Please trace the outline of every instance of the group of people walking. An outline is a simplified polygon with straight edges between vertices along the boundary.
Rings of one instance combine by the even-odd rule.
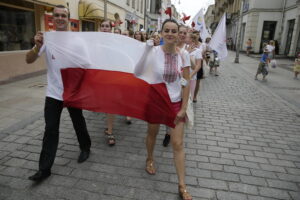
[[[196,103],[200,86],[200,82],[204,75],[203,68],[203,63],[208,64],[210,52],[208,45],[210,38],[207,38],[204,43],[199,42],[201,41],[199,32],[192,29],[184,25],[179,25],[174,19],[166,19],[162,25],[160,33],[155,32],[149,36],[143,32],[137,31],[134,33],[116,28],[112,32],[133,38],[142,42],[151,41],[148,45],[153,45],[152,49],[156,56],[157,62],[156,71],[162,74],[164,82],[167,88],[174,112],[177,113],[174,123],[175,128],[169,128],[163,143],[166,147],[170,142],[173,148],[174,160],[176,170],[178,178],[178,191],[182,199],[187,200],[191,200],[192,197],[187,190],[185,183],[185,157],[183,141],[184,135],[184,125],[187,119],[186,112],[190,95],[194,103]],[[60,119],[63,108],[63,100],[62,96],[63,90],[59,84],[62,83],[60,72],[58,68],[48,66],[47,80],[48,84],[44,110],[45,122],[45,129],[39,163],[39,170],[33,175],[29,177],[30,180],[37,181],[43,180],[51,175],[51,169],[58,149]],[[78,163],[84,162],[90,156],[91,141],[83,114],[81,109],[68,107],[68,110],[76,133],[80,148],[80,154],[78,158]],[[148,174],[153,175],[157,173],[156,168],[155,159],[153,154],[157,135],[159,131],[160,125],[148,123],[146,142],[147,156],[145,169]],[[68,9],[61,5],[57,5],[53,11],[53,21],[57,31],[68,31],[69,15]],[[26,54],[26,63],[34,63],[47,47],[44,44],[43,33],[39,32],[34,36],[35,46]],[[115,115],[111,114],[107,114],[107,127],[104,131],[108,145],[112,146],[116,144],[116,139],[113,133],[113,127]],[[113,29],[112,24],[109,20],[104,20],[100,26],[100,32],[107,32],[111,33]],[[53,59],[53,55],[47,51],[46,60]],[[131,124],[131,117],[126,117],[126,123]],[[50,85],[55,87],[48,87]]]

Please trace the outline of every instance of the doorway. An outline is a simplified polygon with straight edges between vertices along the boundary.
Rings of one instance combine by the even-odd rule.
[[[274,40],[274,38],[276,27],[277,22],[275,21],[264,21],[262,33],[261,39],[260,50],[259,52],[262,53],[262,48],[264,43],[268,43],[270,40]]]

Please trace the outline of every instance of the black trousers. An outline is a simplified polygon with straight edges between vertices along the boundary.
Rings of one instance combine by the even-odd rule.
[[[44,112],[45,124],[45,130],[43,139],[42,148],[39,161],[39,169],[43,171],[50,171],[55,159],[56,154],[58,146],[59,138],[59,131],[60,119],[63,108],[63,101],[57,100],[50,97],[46,97],[45,102]],[[81,109],[74,108],[68,107],[68,111],[70,115],[77,137],[81,150],[90,150],[91,144],[90,137],[88,133],[84,116]]]

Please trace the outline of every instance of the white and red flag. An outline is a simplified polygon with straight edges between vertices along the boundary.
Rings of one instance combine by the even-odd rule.
[[[165,84],[160,76],[155,76],[151,70],[150,66],[155,64],[155,59],[144,58],[145,62],[140,62],[145,55],[146,49],[149,48],[146,44],[125,36],[116,34],[97,32],[46,32],[44,38],[45,50],[47,55],[48,71],[48,90],[47,95],[51,97],[51,88],[56,87],[62,90],[55,95],[61,95],[64,105],[92,111],[123,115],[141,119],[151,123],[165,124],[174,128],[174,121],[176,114],[172,108],[172,104]],[[140,64],[147,66],[147,71],[141,77],[137,78],[134,74],[134,68]],[[58,73],[58,80],[49,80],[49,73]]]
[[[206,27],[206,26],[203,13],[203,9],[200,9],[200,10],[195,16],[192,21],[192,24],[194,24],[194,27],[192,27],[200,32],[200,36],[203,42],[204,42],[207,37],[211,37],[211,36],[208,31]]]
[[[219,59],[223,59],[227,57],[228,53],[226,43],[226,13],[224,13],[215,31],[209,44],[210,47],[218,53],[218,57]]]

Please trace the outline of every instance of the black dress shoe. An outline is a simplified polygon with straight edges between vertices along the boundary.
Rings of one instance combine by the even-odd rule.
[[[41,181],[47,178],[51,175],[51,172],[50,171],[46,171],[38,170],[35,174],[27,178],[30,180],[35,181]]]
[[[169,134],[165,134],[165,137],[163,141],[163,146],[166,147],[167,147],[170,141],[170,135]]]
[[[90,151],[89,150],[87,151],[81,151],[81,152],[78,158],[78,163],[82,163],[83,162],[89,158]]]

